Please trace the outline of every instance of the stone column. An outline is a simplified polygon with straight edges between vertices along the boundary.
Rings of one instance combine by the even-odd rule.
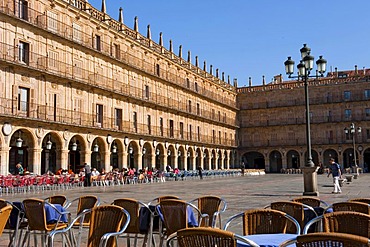
[[[105,171],[109,171],[113,170],[111,168],[110,160],[111,162],[110,157],[111,153],[112,152],[108,151],[101,154],[104,156],[104,165]]]
[[[9,173],[9,153],[10,149],[7,145],[6,147],[2,147],[0,151],[0,174],[3,175],[8,175]]]
[[[68,158],[69,150],[67,149],[59,149],[58,151],[57,149],[57,154],[60,153],[60,164],[56,164],[58,165],[56,166],[61,165],[59,166],[63,169],[68,169],[66,170],[70,169],[69,165],[71,165],[67,162],[69,161]]]
[[[35,174],[41,174],[41,155],[42,149],[36,148],[34,149],[29,149],[29,151],[33,153],[33,157],[31,167],[29,165],[30,172],[33,172]]]
[[[84,163],[88,163],[91,167],[91,155],[92,151],[88,150],[84,151],[80,151],[81,158],[81,162],[80,162],[82,166]]]

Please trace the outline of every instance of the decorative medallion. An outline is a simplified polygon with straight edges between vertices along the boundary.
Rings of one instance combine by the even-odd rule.
[[[2,128],[3,133],[5,136],[9,136],[11,134],[12,130],[12,125],[9,123],[4,123],[3,127]]]

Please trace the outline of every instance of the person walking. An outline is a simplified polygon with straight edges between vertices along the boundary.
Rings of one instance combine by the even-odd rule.
[[[331,173],[333,177],[333,179],[334,189],[332,193],[338,194],[342,192],[339,184],[339,180],[341,177],[341,169],[339,164],[335,162],[334,158],[331,158],[329,161],[330,164],[328,176],[329,177]]]
[[[85,171],[85,177],[84,184],[86,188],[86,186],[89,187],[91,186],[91,168],[89,164],[87,163],[86,162],[84,167]]]
[[[199,175],[200,179],[203,179],[202,168],[199,164],[199,166],[197,168]]]

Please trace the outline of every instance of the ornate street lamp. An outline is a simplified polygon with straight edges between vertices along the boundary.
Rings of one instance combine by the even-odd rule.
[[[353,152],[354,162],[355,168],[353,169],[357,170],[353,172],[358,173],[357,155],[356,153],[355,140],[355,136],[356,132],[359,133],[361,133],[362,130],[361,127],[355,128],[355,124],[353,123],[352,122],[349,128],[345,127],[344,130],[345,134],[349,134],[352,135],[353,148]]]
[[[112,153],[117,153],[117,144],[116,146],[115,142],[113,142],[112,147]]]
[[[16,147],[21,148],[22,146],[23,141],[21,137],[21,131],[19,130],[18,132],[19,134],[18,138],[16,140]]]
[[[49,133],[49,139],[46,144],[46,148],[47,150],[51,150],[52,146],[51,137]]]
[[[307,156],[307,162],[305,166],[304,173],[304,195],[318,195],[317,182],[317,174],[316,172],[317,168],[312,160],[311,140],[310,129],[310,119],[309,100],[308,81],[307,83],[309,77],[318,77],[318,72],[322,77],[325,72],[327,61],[320,56],[316,62],[317,66],[317,72],[315,76],[310,76],[310,73],[313,68],[314,61],[314,57],[310,55],[311,49],[305,44],[300,50],[301,56],[301,60],[297,67],[298,69],[298,76],[292,76],[294,72],[294,62],[290,57],[284,62],[285,66],[286,74],[289,75],[289,78],[300,78],[304,80],[305,98],[306,124],[306,134]]]

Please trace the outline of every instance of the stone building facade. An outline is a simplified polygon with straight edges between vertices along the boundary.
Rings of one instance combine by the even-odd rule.
[[[222,169],[233,168],[236,163],[237,133],[238,127],[236,97],[236,83],[218,75],[218,69],[214,75],[211,66],[207,73],[206,62],[201,70],[197,57],[193,66],[190,51],[186,61],[182,56],[181,46],[178,55],[174,54],[171,41],[168,49],[164,47],[161,34],[158,44],[151,39],[150,25],[146,37],[139,33],[137,18],[133,30],[123,24],[122,9],[118,13],[118,21],[105,13],[104,0],[101,12],[85,0],[0,0],[0,81],[1,85],[0,100],[0,174],[13,173],[18,162],[34,174],[40,174],[60,168],[78,171],[85,162],[99,169],[156,167],[163,170],[166,165],[190,170],[200,166],[204,169]]]
[[[280,76],[275,83],[238,88],[237,102],[240,109],[240,146],[239,151],[242,161],[250,168],[265,168],[267,172],[279,172],[283,169],[299,169],[305,166],[306,160],[305,102],[304,85],[303,81],[283,81]],[[334,158],[345,168],[352,168],[357,165],[367,171],[370,163],[370,100],[370,69],[358,70],[356,66],[352,71],[337,71],[330,73],[325,77],[309,80],[310,115],[312,152],[313,160],[316,165],[328,166],[329,158]],[[353,134],[350,129],[352,122],[355,126]]]

